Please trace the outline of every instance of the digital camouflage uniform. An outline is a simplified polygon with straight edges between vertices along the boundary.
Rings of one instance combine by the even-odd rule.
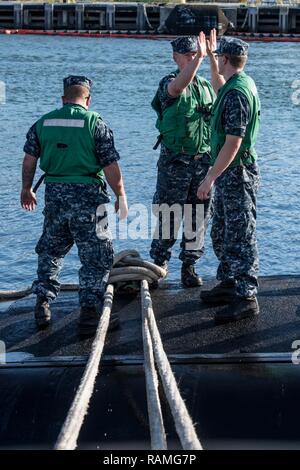
[[[55,299],[58,294],[60,287],[58,276],[62,268],[64,258],[75,242],[81,264],[79,272],[79,300],[81,306],[90,306],[101,303],[110,271],[113,261],[113,250],[111,238],[105,218],[105,204],[110,200],[106,190],[105,181],[94,184],[70,183],[46,183],[43,233],[36,246],[36,252],[38,256],[37,280],[33,281],[33,292],[50,300]],[[96,123],[94,135],[95,154],[99,163],[99,167],[103,168],[120,159],[114,145],[113,133],[100,117]],[[41,148],[37,133],[37,122],[28,131],[23,151],[37,158],[41,156]],[[66,85],[78,84],[71,81]]]
[[[221,176],[216,179],[215,186],[213,208],[213,216],[211,233],[213,248],[219,262],[217,273],[217,279],[221,281],[235,280],[236,294],[245,298],[253,298],[257,292],[258,282],[257,278],[259,265],[256,232],[256,200],[260,177],[257,162],[249,164],[242,164],[225,170]],[[231,90],[224,97],[221,121],[226,134],[244,137],[249,120],[250,110],[249,103],[245,95],[237,90]]]
[[[157,165],[158,171],[156,189],[153,199],[153,204],[166,204],[170,206],[174,204],[179,204],[182,208],[182,216],[185,203],[191,205],[192,225],[192,229],[195,233],[196,227],[196,215],[197,207],[201,206],[200,212],[202,216],[202,229],[207,226],[210,210],[210,200],[200,201],[197,197],[197,189],[206,176],[209,167],[210,157],[209,153],[193,156],[182,153],[176,153],[168,148],[161,142],[160,156]],[[171,250],[177,239],[177,235],[174,231],[174,226],[178,225],[171,216],[170,223],[170,238],[164,239],[162,235],[163,231],[164,219],[161,213],[158,219],[158,228],[159,238],[154,238],[151,245],[150,255],[157,264],[161,264],[165,261],[169,260],[171,256]],[[195,241],[195,237],[186,239],[183,226],[183,233],[179,258],[184,263],[194,265],[204,252],[204,240],[201,235],[201,242],[192,248],[188,246],[188,242]],[[177,98],[171,97],[168,93],[168,85],[176,76],[177,73],[173,72],[164,77],[159,84],[157,95],[163,111],[169,106],[176,102]],[[190,45],[185,43],[182,38],[178,38],[172,42],[173,51],[180,53],[186,53]],[[185,42],[193,41],[193,39],[186,37]],[[198,228],[201,228],[198,220]]]

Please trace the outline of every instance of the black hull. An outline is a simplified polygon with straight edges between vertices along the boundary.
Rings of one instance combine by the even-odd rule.
[[[287,276],[279,278],[266,278],[261,281],[260,301],[261,313],[258,320],[246,320],[228,326],[215,326],[212,317],[214,312],[199,303],[199,289],[182,290],[172,283],[153,293],[153,301],[159,329],[181,392],[196,428],[197,433],[205,449],[296,449],[300,448],[298,426],[300,410],[297,405],[300,389],[300,366],[292,363],[293,341],[300,339],[299,296],[300,277]],[[76,334],[77,313],[76,294],[64,294],[53,304],[54,322],[50,330],[43,332],[36,331],[32,316],[33,298],[19,300],[6,309],[4,303],[0,315],[0,339],[7,344],[7,363],[0,366],[0,449],[52,449],[60,431],[82,375],[92,340],[79,341]],[[114,304],[121,317],[121,331],[109,334],[89,410],[80,434],[78,444],[78,449],[150,449],[150,441],[143,365],[139,298],[118,298]],[[162,405],[169,449],[180,449],[169,408],[161,392]]]

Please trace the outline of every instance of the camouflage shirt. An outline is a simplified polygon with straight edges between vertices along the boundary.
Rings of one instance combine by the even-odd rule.
[[[173,72],[166,76],[160,81],[157,93],[161,104],[162,112],[168,107],[174,103],[177,99],[177,97],[171,97],[168,92],[168,85],[172,80],[176,78],[176,74],[177,73]]]
[[[115,148],[114,143],[113,132],[105,123],[100,117],[96,123],[94,136],[95,148],[95,153],[98,159],[101,169],[120,159],[119,154]],[[29,130],[26,136],[26,141],[23,149],[25,153],[29,154],[39,159],[41,150],[36,128],[36,122]]]
[[[249,103],[245,95],[241,92],[236,90],[232,90],[225,96],[223,105],[222,118],[221,116],[223,126],[226,134],[242,137],[244,137],[246,132],[246,128],[249,122],[250,114],[250,108]]]

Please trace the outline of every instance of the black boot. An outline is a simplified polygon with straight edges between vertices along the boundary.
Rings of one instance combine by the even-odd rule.
[[[51,312],[47,297],[37,296],[35,308],[34,313],[37,327],[41,329],[45,328],[49,326],[51,321]]]
[[[101,315],[97,306],[82,306],[80,310],[80,315],[78,329],[79,327],[79,334],[82,336],[88,336],[86,337],[94,336],[96,332],[100,319]],[[110,321],[108,329],[110,331],[117,329],[119,326],[119,317],[115,314],[110,314]]]
[[[217,306],[229,304],[231,302],[235,299],[235,285],[234,281],[223,281],[210,290],[202,290],[200,294],[201,300],[205,303],[212,306]]]
[[[217,324],[222,324],[230,322],[237,321],[242,319],[254,317],[259,314],[259,307],[256,296],[250,299],[248,299],[236,296],[234,300],[225,308],[216,313],[214,317]]]
[[[154,264],[155,264],[160,267],[166,271],[166,277],[168,273],[168,262],[166,260],[162,262],[156,261],[154,259]],[[154,290],[158,288],[158,285],[159,281],[155,280],[157,281],[153,281],[150,285],[149,283],[149,288],[150,290]]]
[[[184,263],[182,264],[181,275],[181,281],[184,286],[189,288],[192,287],[197,287],[202,285],[203,283],[202,279],[197,274],[195,271],[195,266],[192,264],[188,264]]]

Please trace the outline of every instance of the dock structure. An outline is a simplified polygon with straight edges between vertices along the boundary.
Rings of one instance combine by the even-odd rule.
[[[214,312],[222,307],[209,308],[200,302],[200,288],[182,289],[179,283],[162,281],[160,288],[151,292],[153,308],[164,348],[204,449],[300,449],[298,424],[300,417],[299,401],[300,381],[300,276],[261,277],[258,297],[261,310],[258,317],[224,325],[214,324]],[[76,292],[62,293],[52,305],[53,323],[46,331],[36,330],[33,312],[35,300],[33,295],[16,301],[0,303],[0,339],[6,347],[6,363],[0,364],[0,449],[53,448],[81,378],[91,350],[92,339],[79,339],[77,333],[79,306]],[[115,297],[113,311],[120,317],[120,329],[108,333],[89,411],[80,433],[78,449],[150,449],[150,443],[145,382],[140,295]],[[169,408],[162,395],[161,401],[169,449],[180,449]],[[205,287],[210,287],[214,284],[209,281]]]
[[[168,34],[164,24],[175,7],[203,10],[207,29],[214,27],[218,29],[219,34],[223,34],[224,30],[223,16],[231,23],[229,31],[244,33],[300,34],[300,4],[278,4],[274,3],[257,5],[233,3],[204,3],[168,4],[164,5],[134,2],[130,3],[87,3],[24,3],[6,2],[0,1],[0,29],[26,30],[63,31],[86,31],[144,33],[146,32]],[[211,8],[211,13],[206,12]]]

